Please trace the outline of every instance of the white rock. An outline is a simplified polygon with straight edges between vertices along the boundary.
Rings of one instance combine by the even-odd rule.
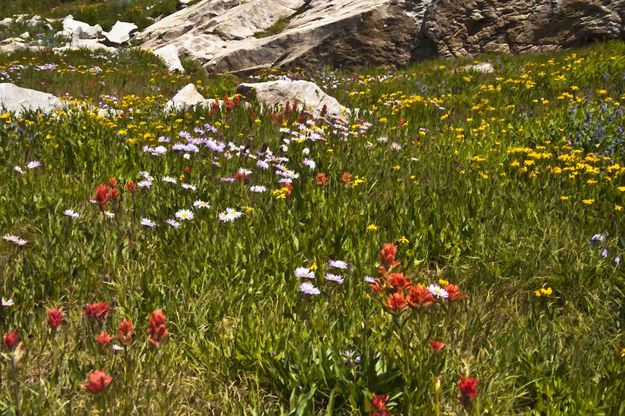
[[[80,21],[74,20],[72,16],[70,15],[63,20],[63,31],[70,33],[73,38],[86,39],[94,39],[99,38],[102,33],[102,29],[100,25],[96,25],[92,26],[86,23]]]
[[[198,92],[194,84],[190,83],[184,87],[169,101],[167,103],[164,110],[178,110],[180,109],[187,110],[191,108],[196,105],[202,105],[206,101],[202,95]]]
[[[60,47],[52,49],[57,52],[62,51],[73,50],[77,50],[84,49],[92,51],[100,50],[104,50],[111,53],[116,53],[117,49],[113,47],[110,47],[100,43],[98,39],[73,39],[71,43],[67,45]]]
[[[262,105],[271,109],[285,106],[288,101],[292,107],[295,105],[319,117],[324,106],[326,110],[326,114],[332,116],[340,116],[348,113],[348,109],[340,104],[335,98],[330,96],[323,92],[319,86],[312,82],[300,80],[295,81],[291,80],[280,80],[258,83],[244,83],[239,85],[236,92],[250,98],[254,98]]]
[[[25,43],[24,39],[17,37],[10,38],[0,41],[0,53],[10,53],[22,50],[28,49],[28,45]]]
[[[134,31],[138,29],[138,26],[132,23],[124,22],[117,21],[109,32],[104,35],[107,40],[112,43],[120,45],[126,43],[130,40],[130,34]]]
[[[488,62],[483,62],[473,65],[468,65],[464,67],[464,70],[470,72],[476,72],[486,74],[490,74],[495,72],[495,70],[492,64]]]
[[[198,61],[207,69],[214,72],[245,73],[265,68],[296,65],[316,62],[336,66],[380,65],[384,64],[405,65],[411,62],[415,45],[419,37],[424,14],[431,0],[204,0],[181,10],[148,27],[138,35],[144,49],[155,49],[173,43],[182,54]]]
[[[10,17],[8,17],[1,20],[0,21],[0,27],[4,27],[9,26],[12,24],[13,24],[13,19]]]
[[[62,30],[64,31],[60,31],[54,34],[54,37],[68,40],[72,38],[72,33],[67,31]]]
[[[39,109],[45,112],[49,112],[62,105],[61,101],[53,95],[38,91],[19,87],[10,83],[0,83],[0,107],[12,112],[19,114],[23,111],[28,110],[35,110]]]
[[[22,40],[27,40],[31,37],[29,32],[25,32],[20,35],[19,34],[19,38],[24,39]]]
[[[154,54],[162,59],[165,63],[170,71],[178,71],[181,73],[185,72],[184,68],[178,55],[178,52],[176,46],[172,44],[160,48],[153,51]]]
[[[44,22],[44,20],[40,17],[42,16],[34,15],[28,22],[28,27],[34,27]]]

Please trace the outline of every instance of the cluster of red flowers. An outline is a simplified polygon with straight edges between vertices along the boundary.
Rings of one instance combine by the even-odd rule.
[[[108,180],[108,184],[104,184],[100,185],[96,188],[96,192],[94,198],[96,203],[103,213],[108,202],[120,194],[117,188],[117,181],[115,178],[111,178]]]
[[[166,326],[167,318],[161,310],[156,310],[150,314],[148,327],[149,343],[158,348],[164,342],[168,335],[168,331]],[[82,312],[88,320],[101,326],[105,324],[110,310],[108,302],[96,302],[86,305]],[[88,375],[88,380],[83,386],[84,390],[91,393],[99,393],[108,387],[113,378],[103,370],[95,370]],[[135,330],[132,321],[128,319],[119,320],[116,339],[126,347],[132,343]],[[60,309],[53,307],[49,309],[46,323],[54,335],[64,321],[65,317]],[[16,329],[3,334],[2,341],[2,346],[10,352],[17,351],[20,347],[20,334]],[[102,330],[96,337],[96,341],[104,351],[114,338],[106,330]]]
[[[131,320],[125,319],[127,320],[121,320],[118,324],[117,338],[120,343],[127,346],[132,342],[132,338],[134,334],[134,327]],[[100,346],[104,350],[108,345],[114,338],[107,331],[103,331],[96,337],[96,341]]]
[[[87,304],[83,310],[83,312],[88,319],[95,322],[99,323],[100,325],[104,324],[107,318],[109,311],[109,304],[105,302],[97,302],[95,303]]]
[[[281,107],[281,111],[272,113],[271,112],[270,117],[273,126],[277,126],[281,125],[285,123],[289,124],[294,121],[296,121],[301,124],[306,122],[306,114],[301,111],[301,107],[297,101],[292,104],[290,101],[287,101],[284,106]]]
[[[389,395],[378,395],[374,392],[371,404],[373,409],[369,416],[391,416],[390,410],[386,406],[389,399]]]
[[[149,324],[148,333],[150,337],[148,341],[152,345],[158,348],[168,335],[168,331],[166,325],[167,319],[161,310],[157,310],[151,313],[149,320]]]
[[[382,277],[376,278],[374,283],[369,284],[372,291],[377,294],[383,294],[387,295],[384,301],[385,306],[393,312],[399,312],[409,307],[415,310],[425,309],[437,302],[431,291],[423,285],[413,283],[407,275],[392,270],[400,264],[396,259],[397,247],[391,243],[385,243],[380,253],[380,260],[381,264],[378,270],[382,275]],[[461,294],[460,288],[453,284],[448,284],[443,288],[447,294],[447,300],[454,302],[466,299],[466,296]]]
[[[470,377],[462,377],[458,382],[458,386],[461,392],[460,400],[465,407],[468,407],[471,403],[473,399],[477,396],[477,389],[478,379]]]

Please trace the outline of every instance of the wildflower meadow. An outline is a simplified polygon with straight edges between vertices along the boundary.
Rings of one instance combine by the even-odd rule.
[[[290,103],[271,109],[235,94],[236,76],[211,77],[190,63],[186,75],[171,74],[158,59],[139,51],[39,53],[25,51],[0,56],[0,81],[57,94],[67,105],[51,113],[0,111],[0,413],[10,415],[599,415],[625,413],[624,265],[625,187],[625,43],[613,42],[547,55],[520,56],[490,55],[475,58],[427,61],[404,69],[378,68],[354,71],[264,70],[253,81],[286,77],[311,80],[353,111],[343,117],[313,116]],[[165,109],[166,101],[190,82],[205,96],[223,99],[222,105],[184,110]],[[484,59],[493,64],[494,74],[483,74],[463,69]]]

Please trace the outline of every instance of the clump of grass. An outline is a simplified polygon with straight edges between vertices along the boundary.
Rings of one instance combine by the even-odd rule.
[[[254,37],[259,38],[263,38],[273,36],[278,34],[285,30],[288,25],[290,21],[290,17],[281,17],[271,26],[264,31],[258,32],[254,34]]]

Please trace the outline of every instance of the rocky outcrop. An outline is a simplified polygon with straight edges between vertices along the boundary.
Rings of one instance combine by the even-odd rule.
[[[299,108],[318,116],[323,113],[332,116],[339,116],[344,115],[349,111],[334,98],[328,95],[324,92],[314,83],[308,81],[298,80],[295,81],[287,79],[283,80],[255,83],[244,83],[239,85],[237,93],[242,95],[249,99],[254,99],[259,102],[262,106],[272,109],[284,106],[288,103],[294,108]]]
[[[204,0],[165,18],[144,30],[138,37],[143,40],[143,48],[155,49],[167,44],[174,44],[181,53],[201,62],[207,69],[218,72],[245,72],[273,66],[329,64],[339,67],[388,64],[400,66],[410,62],[421,27],[421,19],[430,0],[319,0],[230,0],[224,1]]]
[[[547,52],[580,45],[596,40],[622,38],[625,33],[625,0],[517,0],[513,1],[497,0],[470,0],[466,1],[446,0],[435,0],[428,9],[424,21],[424,35],[431,39],[436,46],[438,54],[445,57],[470,55],[478,53],[497,52],[513,53],[536,52]]]
[[[23,111],[32,110],[41,110],[45,112],[49,112],[56,108],[61,106],[61,102],[56,96],[46,93],[34,90],[19,87],[10,83],[0,83],[0,110],[3,109],[19,114]]]
[[[154,49],[173,44],[182,55],[196,60],[213,72],[246,72],[274,66],[322,66],[347,67],[381,65],[401,66],[432,55],[459,56],[491,52],[521,53],[526,52],[546,52],[602,39],[623,38],[625,34],[625,0],[348,0],[204,0],[159,21],[138,35],[144,49]]]

